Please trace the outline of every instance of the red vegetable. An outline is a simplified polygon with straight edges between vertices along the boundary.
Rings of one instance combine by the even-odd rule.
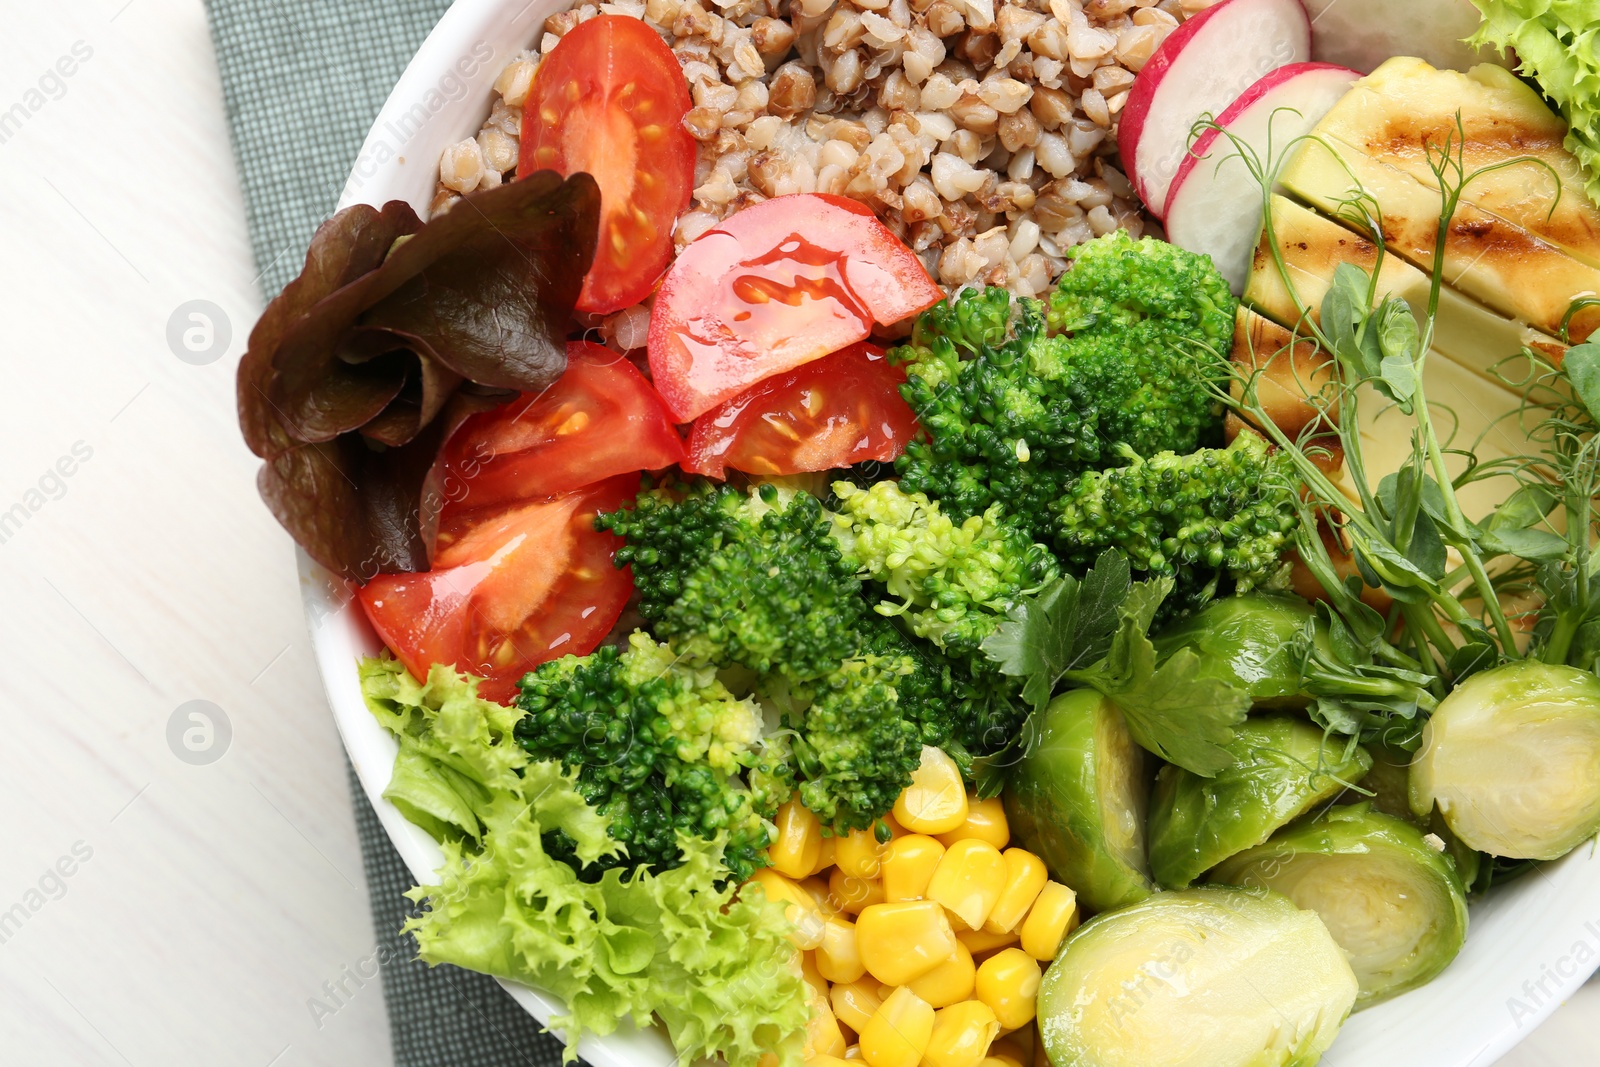
[[[757,474],[778,475],[829,470],[870,460],[893,461],[919,429],[914,414],[899,392],[905,372],[889,364],[880,348],[862,342],[768,379],[697,418],[689,438],[689,459],[682,465],[686,471],[722,479],[726,468]]]
[[[679,62],[662,38],[638,18],[601,14],[572,29],[540,62],[523,112],[518,173],[523,178],[539,170],[554,170],[564,175],[582,171],[593,175],[601,192],[601,212],[597,252],[577,303],[577,310],[602,315],[632,305],[646,297],[671,260],[675,220],[690,204],[697,145],[681,123],[692,103]]]
[[[440,531],[432,570],[423,573],[378,575],[358,592],[359,599],[378,634],[416,677],[425,678],[433,662],[483,676],[481,696],[504,703],[515,698],[519,678],[538,664],[569,654],[583,655],[593,650],[615,624],[633,590],[632,570],[612,566],[621,538],[593,529],[596,513],[617,509],[636,495],[641,478],[630,473],[557,498],[484,511],[460,512]]]
[[[685,454],[682,441],[657,394],[632,362],[608,349],[585,341],[567,345],[567,369],[562,377],[544,393],[525,393],[509,404],[468,418],[446,446],[437,484],[448,509],[471,509],[559,495],[623,473],[664,468],[682,462]]]
[[[653,381],[676,421],[689,421],[769,376],[797,367],[866,338],[874,322],[887,326],[918,313],[944,297],[916,256],[861,203],[828,194],[798,194],[775,197],[732,215],[684,249],[662,283],[653,308],[648,345]]]

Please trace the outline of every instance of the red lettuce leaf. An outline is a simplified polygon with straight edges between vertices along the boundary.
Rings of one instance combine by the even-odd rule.
[[[347,208],[318,228],[301,274],[268,306],[253,331],[237,377],[239,416],[245,441],[267,463],[259,479],[260,493],[277,518],[314,559],[345,576],[363,581],[378,573],[427,569],[428,537],[438,507],[424,498],[424,480],[446,438],[470,414],[504,401],[514,391],[541,391],[562,375],[574,304],[593,258],[598,222],[599,191],[590,176],[537,172],[527,179],[465,197],[447,214],[423,224],[405,202]]]

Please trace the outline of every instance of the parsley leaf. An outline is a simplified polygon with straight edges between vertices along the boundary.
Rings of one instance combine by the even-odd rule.
[[[1121,708],[1134,740],[1163,759],[1207,778],[1234,762],[1226,747],[1249,708],[1249,695],[1223,682],[1200,677],[1201,661],[1192,650],[1182,649],[1161,663],[1147,633],[1156,612],[1173,587],[1170,579],[1132,583],[1126,556],[1108,550],[1081,580],[1065,576],[1033,598],[1019,602],[982,648],[1005,674],[1024,679],[1023,696],[1039,710],[1064,680],[1097,689]]]
[[[1119,609],[1130,593],[1131,571],[1126,556],[1114,550],[1106,550],[1081,580],[1065,575],[1033,597],[1015,604],[1007,613],[1007,617],[981,647],[1006,675],[1025,678],[1022,696],[1037,710],[1047,705],[1054,689],[1068,671],[1093,665],[1106,655],[1121,620]]]

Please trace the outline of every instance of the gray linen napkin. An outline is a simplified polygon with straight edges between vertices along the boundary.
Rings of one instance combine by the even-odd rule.
[[[246,199],[249,229],[264,296],[270,298],[299,273],[312,232],[333,210],[364,136],[409,59],[450,2],[443,0],[206,0],[236,157]],[[415,960],[414,940],[397,934],[411,905],[403,896],[412,879],[389,841],[351,771],[350,780],[367,877],[397,1067],[442,1067],[466,1063],[479,1067],[556,1067],[562,1047],[489,978],[449,966],[430,968]]]

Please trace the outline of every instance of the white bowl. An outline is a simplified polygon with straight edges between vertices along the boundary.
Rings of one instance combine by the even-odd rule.
[[[1600,858],[1591,844],[1473,905],[1466,948],[1448,970],[1428,986],[1352,1017],[1323,1063],[1335,1067],[1485,1067],[1511,1048],[1579,987],[1600,960]],[[563,0],[456,0],[414,57],[376,120],[345,189],[340,206],[402,199],[423,214],[431,201],[443,148],[477,132],[490,110],[493,80],[512,55],[538,41],[545,17],[569,5]],[[382,647],[346,586],[301,555],[300,569],[308,623],[334,717],[358,776],[390,838],[418,882],[430,882],[442,855],[428,834],[410,824],[381,794],[389,782],[397,744],[364,707],[355,662]],[[659,1029],[649,1028],[582,1040],[579,1052],[597,1067],[666,1067],[675,1059],[669,1043]],[[503,983],[514,998],[543,1023],[563,1009],[555,999],[512,983]]]

